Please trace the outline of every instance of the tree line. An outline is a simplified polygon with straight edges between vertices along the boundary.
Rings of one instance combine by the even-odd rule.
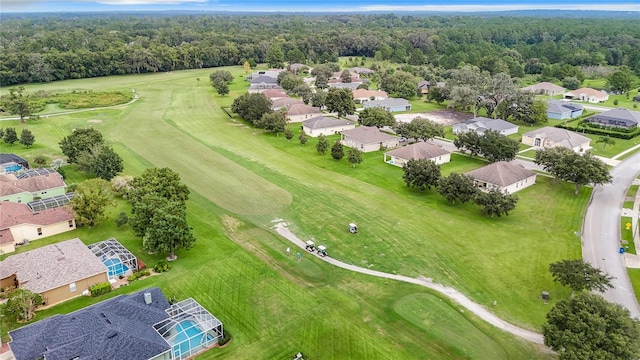
[[[117,14],[92,15],[76,14],[50,14],[44,15],[16,15],[4,18],[0,34],[0,82],[5,86],[30,82],[44,82],[66,79],[235,65],[279,59],[292,63],[296,62],[314,64],[336,61],[339,56],[355,57],[354,64],[359,65],[358,56],[411,65],[451,69],[466,65],[476,66],[493,74],[503,72],[519,78],[527,73],[554,77],[567,75],[562,67],[625,66],[640,75],[640,23],[631,19],[450,16],[344,15],[258,15],[196,15],[172,16]]]

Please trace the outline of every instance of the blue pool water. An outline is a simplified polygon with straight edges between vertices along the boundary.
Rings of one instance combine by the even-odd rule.
[[[109,277],[112,277],[122,275],[126,273],[129,269],[126,265],[121,262],[120,259],[116,258],[111,258],[104,260],[103,263],[108,269],[108,273]]]
[[[8,165],[4,166],[5,172],[8,173],[20,171],[22,169],[21,165],[17,164],[11,164],[13,165]]]
[[[173,352],[176,357],[183,355],[188,356],[192,350],[197,348],[205,342],[213,339],[212,335],[205,334],[203,330],[199,327],[197,323],[191,320],[185,320],[176,325],[176,329],[179,333],[174,337],[173,344]],[[202,339],[206,336],[206,340]]]

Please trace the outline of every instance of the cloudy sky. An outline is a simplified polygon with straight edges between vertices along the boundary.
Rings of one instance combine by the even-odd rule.
[[[238,11],[305,12],[383,11],[387,12],[398,11],[488,11],[538,9],[595,10],[640,11],[640,0],[615,0],[608,4],[605,0],[596,1],[588,0],[564,0],[556,1],[544,0],[540,1],[526,0],[490,1],[446,0],[326,0],[321,2],[301,0],[138,0],[18,0],[0,0],[0,12],[53,12],[76,11],[120,11],[189,10],[216,11]]]

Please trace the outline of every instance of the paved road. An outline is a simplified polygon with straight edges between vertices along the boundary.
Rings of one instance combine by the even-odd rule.
[[[632,316],[640,319],[640,307],[634,293],[622,256],[619,252],[619,238],[621,210],[627,188],[640,173],[640,153],[636,153],[622,162],[611,171],[613,183],[602,186],[598,186],[593,190],[592,198],[587,210],[583,225],[582,245],[583,259],[616,278],[612,283],[615,288],[607,291],[604,296],[608,301],[620,304],[628,308]]]
[[[415,278],[372,270],[345,263],[330,257],[320,257],[314,253],[313,255],[320,259],[340,268],[373,276],[401,281],[427,287],[443,294],[492,325],[498,328],[524,339],[537,344],[544,344],[543,337],[541,334],[518,327],[503,320],[487,310],[482,306],[472,301],[464,295],[455,289],[438,283],[434,283],[429,279],[421,277]],[[278,222],[274,228],[279,234],[304,250],[305,243],[287,228],[285,222]],[[312,255],[305,250],[305,254]]]

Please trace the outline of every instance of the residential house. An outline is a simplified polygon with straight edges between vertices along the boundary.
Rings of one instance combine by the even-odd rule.
[[[76,227],[73,211],[68,207],[61,207],[32,211],[28,205],[4,201],[0,203],[0,248],[1,252],[6,253],[15,251],[15,244],[36,240],[68,231],[74,230]]]
[[[365,102],[363,105],[364,108],[380,108],[390,112],[408,111],[411,110],[411,104],[406,99],[398,98],[389,98],[382,100],[376,100]]]
[[[38,248],[8,257],[0,263],[0,287],[16,286],[40,294],[46,305],[53,305],[81,295],[92,286],[96,284],[107,282],[107,268],[80,239],[73,239]]]
[[[302,121],[302,130],[309,136],[316,137],[322,134],[326,136],[337,134],[343,131],[350,130],[356,128],[355,123],[347,120],[328,117],[320,116]]]
[[[429,159],[438,165],[450,162],[450,158],[451,152],[442,147],[425,142],[418,142],[406,146],[395,149],[385,153],[383,158],[386,163],[400,167],[402,167],[410,160]]]
[[[248,92],[251,93],[259,93],[264,91],[268,89],[273,89],[282,90],[282,87],[278,86],[277,77],[273,77],[265,75],[261,75],[251,79],[251,83]]]
[[[345,88],[350,90],[353,91],[357,90],[357,88],[363,83],[361,82],[357,82],[343,83],[339,81],[329,81],[328,86],[331,88],[345,89]]]
[[[638,96],[633,97],[632,101],[635,102],[640,102],[640,95],[636,95]]]
[[[253,80],[262,76],[266,76],[275,79],[277,79],[278,75],[283,71],[285,71],[285,69],[271,69],[269,70],[262,70],[254,72],[246,77],[246,80],[252,82]]]
[[[56,170],[43,170],[41,174],[33,171],[29,171],[25,174],[21,174],[17,176],[13,174],[0,174],[0,201],[9,201],[19,203],[32,201],[38,198],[43,198],[65,194],[66,190],[66,185],[61,175]]]
[[[484,117],[477,117],[453,125],[452,130],[453,134],[461,134],[469,131],[473,131],[481,135],[486,131],[495,131],[505,136],[517,133],[519,128],[518,126],[509,122],[499,119],[492,119]]]
[[[510,194],[519,191],[536,183],[536,173],[525,168],[519,164],[514,164],[503,161],[499,161],[464,174],[472,177],[476,185],[483,191],[488,191],[492,189],[496,189],[504,193]]]
[[[376,127],[361,126],[350,130],[343,131],[341,143],[345,146],[359,149],[363,152],[370,152],[382,149],[394,148],[399,145],[399,141],[398,137],[382,132]]]
[[[14,154],[8,153],[0,153],[0,174],[4,173],[5,174],[21,171],[23,169],[28,169],[29,167],[28,161]]]
[[[307,65],[299,63],[293,63],[288,66],[288,70],[295,74],[299,73],[297,72],[304,69],[309,69],[309,67]]]
[[[548,103],[547,116],[548,118],[561,120],[566,119],[572,119],[578,117],[582,114],[584,109],[582,105],[564,101],[559,101],[554,99],[550,99]]]
[[[363,67],[353,67],[349,69],[351,73],[355,73],[359,75],[369,75],[374,73],[375,71],[371,69]]]
[[[262,92],[263,95],[272,101],[275,100],[283,98],[289,98],[289,97],[284,90],[276,89],[267,89]]]
[[[592,103],[596,103],[603,102],[608,100],[608,95],[605,91],[601,91],[590,88],[581,88],[579,89],[573,90],[564,94],[564,99],[570,99],[576,101],[586,101]]]
[[[640,127],[640,112],[624,108],[618,108],[610,110],[592,116],[585,119],[584,122],[596,124],[603,126],[626,129],[631,129]]]
[[[547,95],[552,96],[564,94],[567,90],[563,87],[549,82],[542,82],[535,84],[522,88],[523,91],[530,92],[536,94]]]
[[[417,91],[419,95],[424,95],[428,94],[430,87],[431,89],[434,85],[435,86],[439,88],[444,88],[446,83],[442,82],[441,82],[419,81],[417,85]]]
[[[275,111],[279,110],[283,108],[288,108],[294,105],[298,105],[300,104],[304,105],[304,102],[301,100],[287,97],[285,98],[281,98],[273,100],[272,99],[272,104],[271,109]]]
[[[159,288],[149,288],[127,295],[120,295],[67,314],[58,314],[8,332],[11,339],[9,345],[16,360],[53,359],[112,359],[177,360],[187,359],[215,345],[223,335],[223,324],[191,297],[171,305]]]
[[[378,90],[357,89],[353,91],[353,98],[356,103],[363,103],[374,100],[383,100],[388,98],[388,94],[384,91]]]
[[[538,129],[523,134],[521,142],[526,145],[544,148],[550,148],[560,146],[579,152],[583,152],[590,148],[590,138],[568,130],[549,126]]]
[[[289,106],[287,111],[287,115],[290,122],[301,122],[308,119],[316,117],[321,115],[322,113],[320,109],[316,107],[312,107],[304,104],[294,104]]]
[[[363,82],[361,81],[359,73],[353,71],[349,71],[351,80],[353,82]],[[342,81],[342,71],[337,71],[339,72],[334,72],[331,76],[329,80],[337,80]]]

